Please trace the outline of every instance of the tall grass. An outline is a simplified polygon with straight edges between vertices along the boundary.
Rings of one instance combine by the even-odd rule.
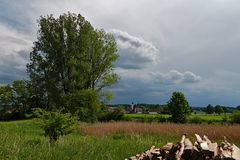
[[[149,123],[129,122],[111,122],[107,123],[100,123],[84,125],[80,128],[85,134],[89,135],[100,136],[104,136],[113,134],[117,133],[138,134],[146,134],[169,135],[175,135],[180,136],[185,133],[189,135],[189,136],[193,136],[196,132],[197,133],[201,135],[206,135],[210,138],[214,140],[219,140],[223,139],[223,136],[225,136],[230,140],[234,142],[240,143],[240,125],[220,125],[198,124],[186,124],[164,123]]]

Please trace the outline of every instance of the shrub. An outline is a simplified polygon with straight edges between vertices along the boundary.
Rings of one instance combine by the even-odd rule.
[[[160,116],[158,120],[158,122],[167,122],[168,120],[169,119],[163,116]]]
[[[99,119],[101,121],[108,121],[112,120],[116,121],[123,120],[124,116],[124,111],[123,107],[117,107],[113,110],[115,111],[110,112],[106,110],[105,109],[104,113],[101,114],[101,118],[100,116]]]
[[[181,92],[173,92],[171,99],[169,100],[167,105],[172,116],[171,118],[173,122],[178,123],[183,123],[187,122],[187,118],[191,113],[191,109],[188,102],[185,97],[183,93]]]
[[[240,123],[240,111],[235,111],[232,115],[232,122],[235,123]]]
[[[62,113],[59,111],[46,111],[41,109],[37,109],[36,108],[35,113],[40,119],[41,128],[44,130],[46,136],[50,138],[50,142],[56,142],[60,137],[71,133],[76,127],[77,122],[77,118],[73,116],[69,113]]]
[[[200,124],[204,121],[199,117],[195,116],[195,117],[189,119],[189,123]]]

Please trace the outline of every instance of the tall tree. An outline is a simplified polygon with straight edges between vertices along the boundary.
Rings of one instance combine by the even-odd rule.
[[[107,33],[103,30],[94,29],[92,25],[82,16],[79,14],[66,13],[56,18],[51,15],[45,16],[40,18],[39,23],[38,39],[34,44],[33,50],[30,54],[30,62],[27,66],[27,70],[30,78],[31,87],[41,105],[47,107],[62,104],[61,100],[63,96],[80,90],[90,89],[100,91],[105,87],[113,84],[118,80],[118,76],[113,71],[113,62],[117,60],[118,56],[116,43],[113,36]]]
[[[208,114],[213,114],[214,112],[214,107],[210,104],[205,108],[205,112]]]
[[[185,123],[187,120],[187,116],[191,114],[191,110],[189,104],[184,95],[182,92],[173,92],[171,99],[169,100],[167,105],[168,105],[169,110],[172,116],[172,120],[177,123]]]

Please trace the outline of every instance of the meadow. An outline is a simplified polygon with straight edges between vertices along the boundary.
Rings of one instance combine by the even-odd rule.
[[[226,136],[230,142],[240,145],[240,125],[219,125],[197,124],[183,124],[161,123],[150,123],[128,122],[113,122],[89,124],[85,123],[80,123],[76,132],[61,138],[59,141],[54,144],[50,144],[48,138],[43,135],[43,131],[40,129],[36,120],[26,120],[22,121],[0,122],[0,159],[17,159],[22,160],[39,159],[58,160],[56,159],[67,160],[69,159],[74,160],[82,160],[80,159],[90,160],[94,159],[99,160],[120,160],[145,150],[152,146],[152,145],[161,146],[169,142],[175,142],[179,141],[182,134],[187,133],[192,139],[194,133],[198,133],[201,135],[205,134],[215,141],[221,141],[223,136]]]
[[[227,115],[226,113],[226,118],[224,114],[219,115],[217,114],[210,115],[208,114],[191,114],[189,118],[189,122],[196,123],[203,123],[207,124],[216,123],[221,123],[229,121],[230,119],[231,114],[229,112]],[[124,116],[124,120],[129,121],[146,122],[166,122],[170,120],[168,120],[171,116],[172,115],[164,114],[125,114]]]

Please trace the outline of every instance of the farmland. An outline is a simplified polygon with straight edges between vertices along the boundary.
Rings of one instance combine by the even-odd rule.
[[[229,141],[240,145],[240,125],[218,125],[196,124],[183,124],[161,123],[149,123],[127,122],[114,122],[90,124],[84,123],[79,124],[79,129],[75,132],[62,138],[55,144],[50,145],[48,138],[44,137],[43,132],[38,126],[37,121],[33,120],[25,120],[23,121],[0,122],[0,144],[1,142],[0,151],[0,159],[48,159],[52,160],[59,159],[100,159],[109,159],[120,160],[145,150],[152,146],[152,145],[161,146],[168,142],[175,142],[179,141],[179,136],[184,133],[187,133],[191,138],[196,131],[199,135],[206,134],[212,139],[217,141],[222,140],[222,136],[224,135],[228,137]]]
[[[165,122],[169,120],[167,119],[171,117],[171,115],[165,114],[125,114],[124,116],[124,120],[130,121],[147,122]],[[193,123],[220,123],[224,122],[225,115],[224,117],[223,113],[222,115],[218,115],[200,114],[193,114],[189,117],[190,123],[192,119],[198,119],[199,121],[197,122],[193,121]],[[232,114],[227,114],[226,117],[226,121],[228,120],[229,122],[231,115]]]

